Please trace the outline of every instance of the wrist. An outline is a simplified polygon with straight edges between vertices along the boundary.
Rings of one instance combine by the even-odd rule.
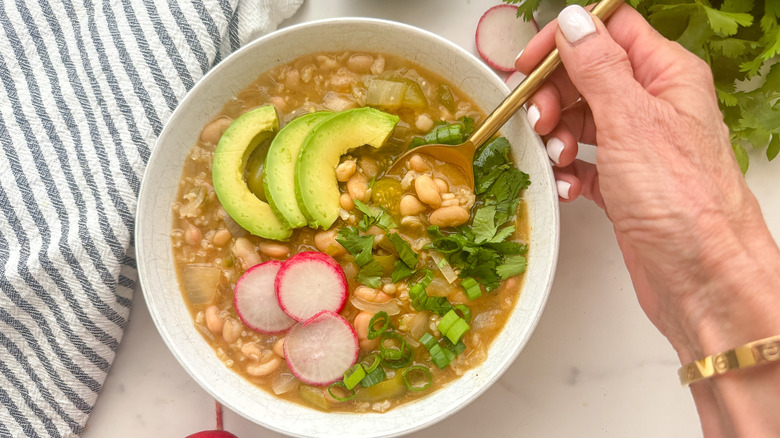
[[[719,224],[710,224],[713,229],[703,231],[707,235],[719,237],[710,241],[709,247],[704,247],[696,276],[698,282],[695,293],[686,294],[678,316],[680,324],[678,342],[674,344],[681,361],[685,363],[753,341],[771,336],[780,335],[780,321],[777,317],[777,312],[780,307],[780,251],[763,222],[759,220],[755,225],[746,220],[735,227],[725,227]]]

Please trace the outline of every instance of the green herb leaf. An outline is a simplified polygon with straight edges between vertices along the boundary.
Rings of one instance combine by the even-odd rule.
[[[362,266],[356,278],[356,280],[363,284],[373,288],[378,288],[382,286],[381,276],[382,274],[382,266],[376,261],[372,259],[368,264]]]
[[[515,275],[525,272],[527,264],[526,257],[521,255],[515,255],[506,258],[503,263],[496,268],[496,271],[501,278],[502,279],[506,279]]]
[[[396,233],[388,233],[386,236],[398,253],[400,260],[410,268],[415,268],[418,260],[418,256],[412,249],[408,242],[405,241],[401,236]]]
[[[357,226],[363,231],[365,231],[375,224],[387,233],[390,228],[397,228],[398,226],[394,221],[391,216],[384,208],[377,206],[369,206],[361,201],[356,199],[353,202],[358,210],[363,213],[363,217]]]
[[[355,257],[355,261],[359,266],[363,266],[369,263],[372,259],[373,236],[368,235],[364,236],[359,235],[358,231],[351,227],[346,227],[339,230],[336,240],[339,243],[351,254]]]

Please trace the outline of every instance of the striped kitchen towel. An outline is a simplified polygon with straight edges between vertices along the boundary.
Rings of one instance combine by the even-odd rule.
[[[80,436],[118,349],[129,314],[136,277],[132,237],[135,208],[142,174],[156,139],[178,102],[204,73],[241,44],[271,30],[295,12],[303,0],[0,0],[0,216],[0,437],[35,436]]]

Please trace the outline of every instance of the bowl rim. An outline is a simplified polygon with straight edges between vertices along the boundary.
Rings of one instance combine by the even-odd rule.
[[[156,189],[147,184],[149,174],[155,170],[151,164],[161,149],[179,114],[185,111],[196,100],[200,90],[208,85],[212,77],[219,77],[223,71],[233,68],[233,63],[253,50],[255,46],[264,44],[268,41],[312,27],[342,25],[372,25],[385,26],[420,35],[459,53],[480,66],[474,66],[493,80],[502,83],[504,94],[510,90],[497,74],[464,48],[432,32],[407,24],[386,19],[355,17],[340,17],[311,21],[282,28],[253,40],[227,56],[203,75],[181,100],[169,117],[160,133],[150,154],[141,182],[136,210],[136,222],[134,227],[135,249],[138,273],[138,283],[156,328],[169,350],[182,367],[201,388],[228,408],[251,421],[276,432],[293,436],[314,436],[282,428],[276,424],[271,424],[258,418],[240,407],[235,406],[213,383],[201,379],[185,354],[170,335],[158,308],[152,305],[152,292],[154,288],[145,272],[147,256],[144,240],[140,238],[145,232],[145,221],[138,219],[146,216],[144,200]],[[459,404],[449,407],[441,414],[413,424],[407,424],[395,431],[360,435],[367,437],[387,437],[410,433],[424,429],[456,413],[474,401],[496,382],[514,362],[526,345],[539,322],[551,290],[559,253],[560,225],[558,200],[556,195],[551,203],[552,213],[552,253],[549,257],[546,285],[536,293],[541,298],[528,319],[527,330],[522,340],[512,352],[504,357],[499,367],[493,370],[486,383],[475,386]],[[554,187],[554,177],[550,168],[545,171],[548,182]],[[315,411],[315,416],[323,414],[331,417],[337,414]],[[535,143],[543,144],[539,136],[533,132]],[[520,304],[520,299],[512,310],[514,315]],[[443,391],[442,387],[430,395],[432,396]],[[268,66],[266,70],[282,63],[278,62]],[[232,370],[225,368],[228,373],[237,374]],[[262,69],[258,69],[256,75],[262,74]],[[521,123],[528,123],[523,116]],[[317,53],[317,49],[307,53]],[[277,400],[287,402],[272,395]],[[353,416],[365,414],[345,414]],[[250,382],[245,383],[255,388]],[[389,412],[397,411],[400,407]]]

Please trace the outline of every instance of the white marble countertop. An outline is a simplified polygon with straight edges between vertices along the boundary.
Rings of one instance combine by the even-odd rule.
[[[679,385],[676,374],[679,364],[672,348],[645,317],[638,305],[610,225],[602,211],[584,199],[561,207],[561,245],[558,269],[548,305],[529,344],[499,382],[469,406],[446,420],[411,437],[445,436],[452,438],[483,436],[678,437],[701,437],[698,419],[689,391]],[[85,438],[154,436],[161,437],[180,437],[215,427],[214,400],[193,381],[168,350],[152,322],[141,291],[137,289],[128,327],[108,378],[85,430]],[[299,12],[282,26],[330,17],[349,16],[377,17],[408,23],[432,31],[475,53],[473,35],[480,15],[500,0],[307,0]],[[780,239],[780,199],[777,182],[780,177],[780,161],[768,164],[764,155],[754,154],[747,180],[759,199],[775,239]],[[240,437],[282,437],[225,409],[224,427]],[[552,9],[561,1],[544,3]]]

